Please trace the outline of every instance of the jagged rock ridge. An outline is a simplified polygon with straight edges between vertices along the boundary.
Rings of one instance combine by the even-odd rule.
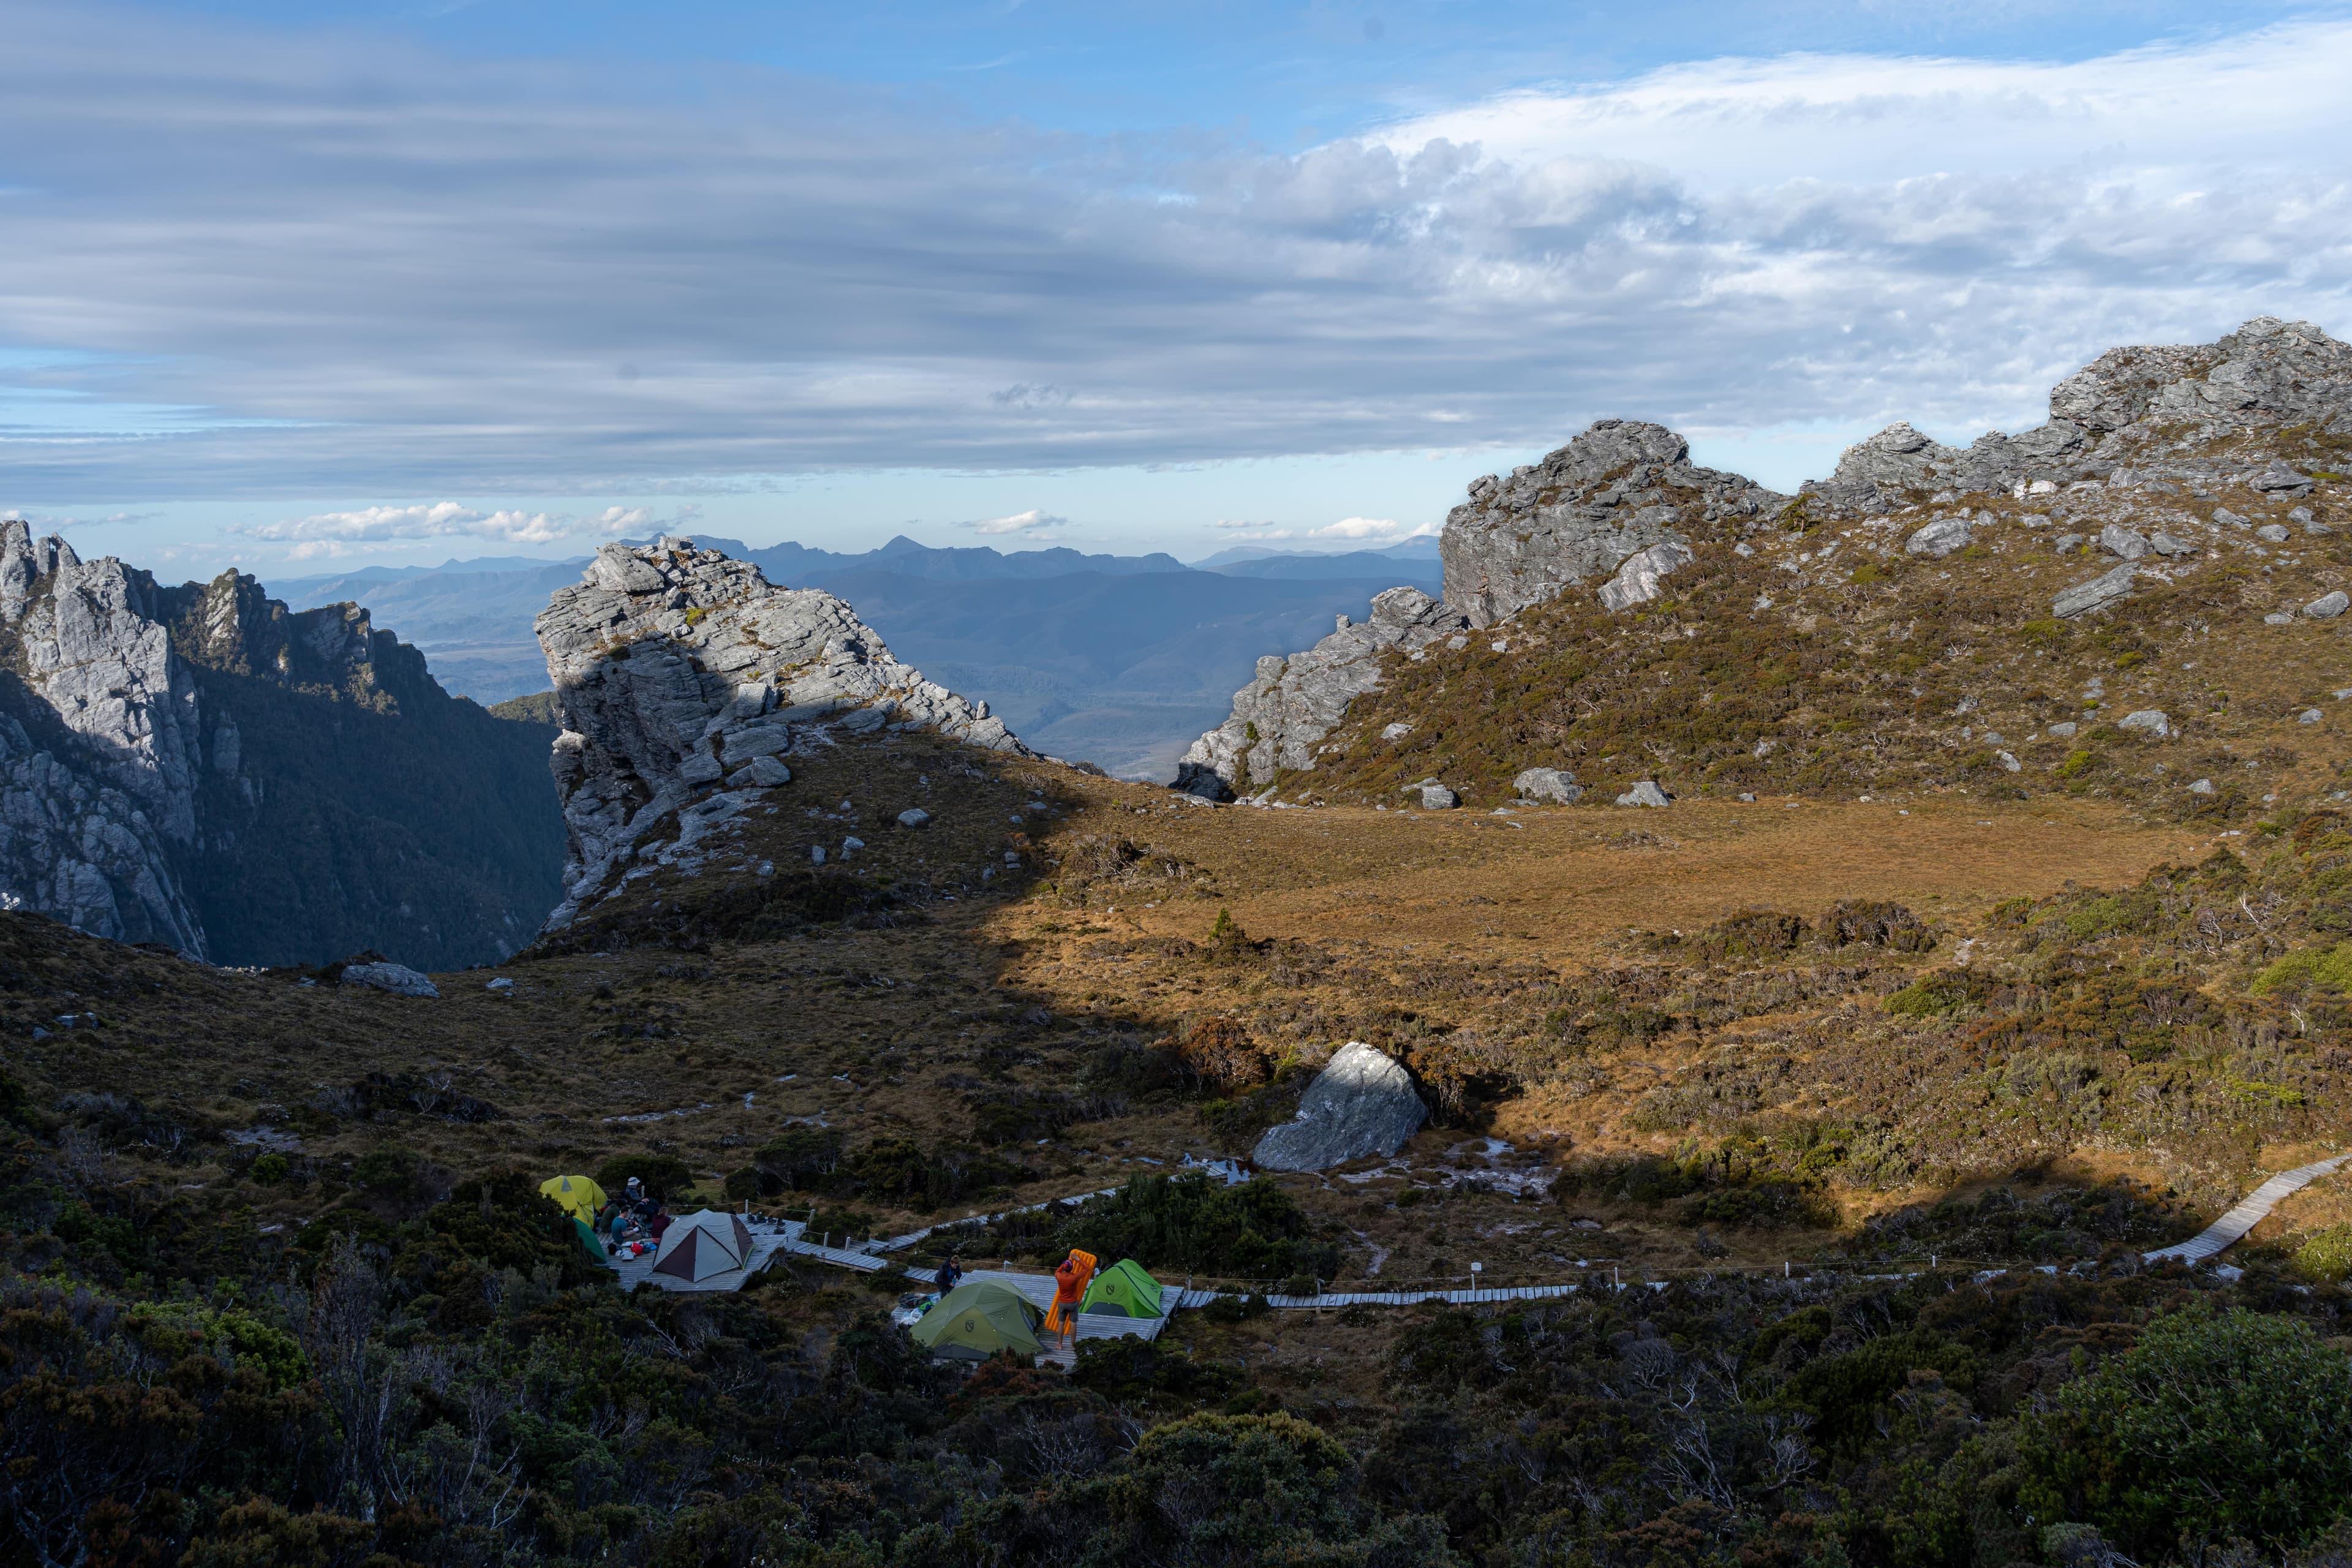
[[[979,749],[1032,755],[983,702],[971,702],[899,662],[845,602],[823,591],[776,587],[753,564],[667,536],[648,546],[604,545],[577,585],[559,590],[535,625],[564,720],[551,759],[570,843],[563,897],[546,927],[561,931],[592,904],[620,890],[638,858],[694,870],[711,836],[791,780],[789,758],[800,751],[889,729],[927,728]]]
[[[1278,773],[1312,769],[1320,747],[1353,700],[1378,686],[1383,655],[1394,648],[1413,658],[1441,638],[1454,646],[1570,587],[1599,580],[1604,601],[1618,608],[1657,597],[1659,579],[1691,559],[1691,540],[1704,532],[1770,516],[1787,500],[1743,478],[1690,466],[1686,441],[1661,426],[1604,419],[1540,461],[1472,483],[1468,500],[1450,511],[1441,541],[1445,592],[1440,600],[1406,587],[1376,597],[1369,625],[1346,625],[1303,655],[1262,658],[1254,681],[1236,694],[1233,716],[1196,742],[1180,763],[1177,787],[1214,799],[1229,799],[1237,789],[1268,786]]]
[[[1440,638],[1457,649],[1528,607],[1589,584],[1602,606],[1619,612],[1660,596],[1662,580],[1707,550],[1740,547],[1740,535],[1776,525],[1791,501],[1741,477],[1691,467],[1683,437],[1654,424],[1603,419],[1538,463],[1472,482],[1467,500],[1449,512],[1440,544],[1445,574],[1442,599],[1394,589],[1370,627],[1345,626],[1305,654],[1265,657],[1225,723],[1200,737],[1180,764],[1175,787],[1217,800],[1253,791],[1269,799],[1278,774],[1313,770],[1351,701],[1378,687],[1390,649],[1417,659]],[[2113,349],[2053,389],[2048,423],[2016,437],[1991,431],[1964,449],[1944,446],[1900,422],[1846,449],[1830,479],[1804,484],[1793,502],[1813,520],[1865,518],[2004,492],[2019,500],[2076,487],[2189,487],[2233,479],[2288,499],[2310,494],[2310,479],[2274,454],[2249,479],[2244,453],[2221,451],[2221,437],[2251,430],[2308,430],[2336,437],[2352,435],[2352,349],[2315,326],[2260,317],[2210,345]],[[2070,617],[2107,609],[2128,596],[2140,567],[2131,561],[2057,595],[2053,613]],[[1913,544],[1915,554],[1966,547],[1966,511],[1929,521],[1944,533]]]
[[[535,736],[439,691],[419,655],[348,605],[293,614],[237,573],[173,588],[111,557],[85,563],[65,541],[0,521],[0,899],[100,935],[231,963],[315,962],[371,947],[437,967],[492,960],[520,946],[554,892],[555,812],[527,759]]]

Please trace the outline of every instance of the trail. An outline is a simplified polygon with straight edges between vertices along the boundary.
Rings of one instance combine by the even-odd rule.
[[[2171,1258],[2191,1263],[2211,1258],[2242,1237],[2272,1212],[2277,1203],[2319,1177],[2335,1173],[2352,1154],[2339,1154],[2272,1176],[2203,1231],[2185,1242],[2143,1254],[2148,1263]]]

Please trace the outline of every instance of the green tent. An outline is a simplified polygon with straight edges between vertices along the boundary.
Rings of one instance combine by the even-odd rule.
[[[593,1226],[579,1217],[573,1216],[569,1221],[575,1241],[598,1263],[603,1264],[610,1261],[604,1246],[599,1239]]]
[[[937,1357],[981,1361],[1002,1350],[1034,1356],[1044,1350],[1034,1331],[1044,1314],[1009,1287],[990,1280],[962,1284],[948,1293],[911,1327],[912,1339]]]
[[[1157,1318],[1164,1316],[1161,1285],[1133,1259],[1124,1259],[1096,1275],[1080,1305],[1080,1313],[1138,1318]]]

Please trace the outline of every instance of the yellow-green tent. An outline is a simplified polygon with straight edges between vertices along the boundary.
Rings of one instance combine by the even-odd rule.
[[[1123,1259],[1096,1276],[1081,1303],[1080,1313],[1139,1318],[1158,1318],[1164,1315],[1161,1285],[1132,1259]]]
[[[990,1280],[961,1284],[944,1297],[910,1329],[914,1341],[938,1357],[980,1362],[1003,1350],[1033,1356],[1044,1350],[1034,1331],[1044,1314],[1011,1288]]]
[[[539,1192],[551,1198],[578,1219],[593,1222],[597,1212],[606,1205],[607,1197],[601,1186],[591,1178],[582,1175],[563,1175],[551,1178],[540,1184]]]

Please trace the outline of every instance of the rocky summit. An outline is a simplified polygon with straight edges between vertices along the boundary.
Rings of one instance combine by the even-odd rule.
[[[1727,781],[1817,788],[1837,777],[1889,782],[1888,753],[1901,751],[1922,781],[1967,772],[1926,754],[1947,746],[2013,775],[2028,766],[2012,746],[1975,744],[2007,725],[1928,723],[1938,700],[1957,717],[1993,694],[1983,637],[2028,637],[2000,666],[2068,651],[2147,679],[2149,651],[2123,648],[2124,626],[2204,634],[2223,595],[2278,626],[2315,620],[2342,574],[2328,551],[2330,463],[2352,438],[2352,349],[2315,326],[2260,317],[2210,345],[2114,349],[2053,389],[2048,422],[2018,437],[1994,431],[1960,449],[1899,422],[1846,450],[1831,477],[1781,497],[1740,477],[1692,467],[1683,437],[1657,425],[1603,419],[1538,463],[1475,481],[1444,522],[1443,596],[1399,588],[1377,600],[1371,625],[1342,627],[1304,654],[1264,658],[1223,724],[1202,736],[1182,760],[1175,787],[1214,800],[1394,788],[1432,772],[1458,791],[1475,766],[1494,791],[1523,772],[1627,756],[1620,742],[1672,752]],[[1841,652],[1818,655],[1856,689],[1839,704],[1775,672],[1789,642],[1836,636]],[[1645,668],[1687,703],[1665,724],[1643,722],[1603,687]],[[1761,678],[1789,698],[1717,706],[1718,696]],[[2048,700],[2051,675],[2018,687],[2013,710]],[[1936,647],[1894,647],[1939,625],[1953,634]],[[1874,745],[1850,766],[1826,766],[1826,752]],[[1831,747],[1792,745],[1817,719]],[[1713,663],[1718,642],[1730,664],[1713,678],[1689,667]],[[2041,740],[2032,714],[2004,714]]]
[[[999,718],[902,664],[843,600],[823,591],[776,587],[753,564],[667,536],[648,546],[604,545],[578,584],[557,591],[536,624],[563,718],[551,762],[569,838],[563,900],[547,921],[550,931],[564,931],[584,910],[659,867],[692,873],[704,862],[713,838],[749,810],[775,808],[767,793],[792,782],[792,759],[854,738],[922,730],[983,752],[1032,755]]]
[[[494,960],[521,946],[554,894],[555,809],[529,761],[543,731],[502,721],[439,690],[420,656],[348,604],[293,614],[238,573],[171,588],[111,557],[84,563],[62,538],[34,539],[23,521],[6,521],[0,527],[0,874],[9,907],[48,915],[92,933],[231,963],[318,962],[368,948],[436,965]]]
[[[1472,637],[1570,588],[1596,581],[1601,600],[1615,610],[1657,598],[1662,579],[1692,559],[1692,536],[1776,514],[1788,500],[1739,477],[1692,467],[1685,439],[1655,424],[1604,419],[1538,462],[1473,482],[1467,500],[1449,513],[1441,542],[1445,584],[1442,599],[1402,586],[1375,597],[1368,625],[1343,625],[1305,654],[1261,658],[1255,679],[1236,695],[1232,717],[1199,740],[1180,763],[1177,787],[1212,799],[1228,799],[1255,784],[1263,789],[1281,773],[1310,770],[1350,701],[1379,685],[1386,655],[1420,659],[1433,643],[1464,648]]]

